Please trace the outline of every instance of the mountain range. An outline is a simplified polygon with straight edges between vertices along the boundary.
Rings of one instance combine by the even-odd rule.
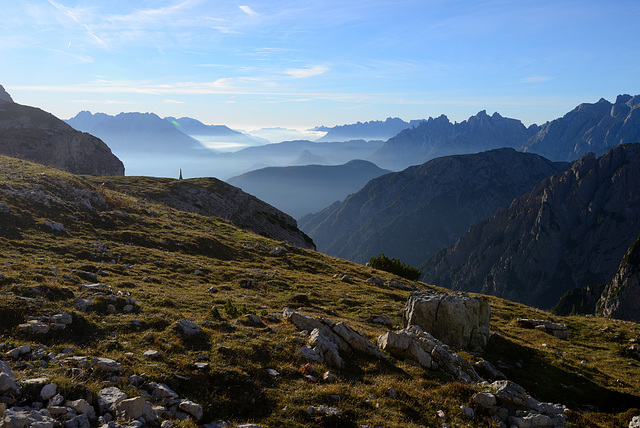
[[[268,144],[270,141],[260,138],[251,136],[238,131],[233,130],[224,125],[207,125],[195,119],[187,117],[178,118],[172,117],[167,117],[164,119],[171,123],[179,130],[185,134],[194,138],[210,149],[217,147],[229,149]]]
[[[476,153],[493,149],[506,147],[520,149],[525,142],[537,132],[539,128],[535,124],[527,128],[519,120],[502,117],[498,112],[490,116],[484,110],[460,123],[451,123],[448,118],[444,115],[421,122],[418,126],[406,129],[390,139],[379,149],[368,158],[379,166],[393,170],[400,170],[409,166],[421,164],[434,158],[456,154]]]
[[[381,169],[368,161],[354,160],[342,165],[315,165],[280,167],[271,167],[256,170],[228,179],[228,183],[241,188],[246,192],[252,194],[285,212],[297,218],[305,214],[318,211],[334,202],[342,200],[349,194],[357,191],[371,179],[389,172]]]
[[[640,233],[640,142],[616,146],[599,158],[592,153],[583,156],[564,173],[544,180],[530,192],[516,199],[507,207],[499,209],[494,215],[475,224],[452,245],[432,257],[423,266],[423,280],[452,289],[488,293],[543,308],[551,308],[566,291],[575,288],[609,283],[617,271],[624,255]]]
[[[513,199],[529,191],[542,180],[568,168],[568,163],[554,163],[536,155],[522,153],[511,149],[498,149],[477,154],[440,157],[421,165],[408,168],[400,172],[387,174],[372,180],[360,190],[340,203],[336,203],[315,214],[302,217],[299,221],[301,229],[313,238],[319,250],[331,255],[362,263],[382,252],[414,265],[421,264],[436,252],[450,245],[475,222],[494,213],[499,207],[508,205]]]
[[[361,139],[366,140],[387,140],[407,128],[418,126],[423,120],[413,120],[406,122],[399,118],[388,118],[384,121],[378,121],[358,122],[354,124],[349,124],[330,127],[320,126],[312,129],[315,131],[327,132],[324,136],[314,141],[317,142],[337,142]]]
[[[538,132],[523,145],[522,150],[539,154],[552,160],[573,161],[586,154],[592,152],[599,156],[619,144],[640,142],[640,96],[619,95],[614,104],[602,98],[596,104],[583,103],[567,114],[542,126]]]
[[[50,166],[78,174],[111,175],[124,175],[125,168],[121,160],[112,153],[110,149],[104,142],[92,135],[77,131],[58,118],[38,108],[21,105],[14,102],[9,94],[0,85],[0,154],[16,157]]]

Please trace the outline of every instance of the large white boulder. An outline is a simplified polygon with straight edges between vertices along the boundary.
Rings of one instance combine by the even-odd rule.
[[[448,345],[458,349],[475,350],[483,348],[486,344],[489,335],[490,307],[487,299],[482,297],[472,297],[465,293],[448,293],[431,290],[422,290],[410,294],[405,306],[403,314],[404,326],[416,325],[436,338]]]

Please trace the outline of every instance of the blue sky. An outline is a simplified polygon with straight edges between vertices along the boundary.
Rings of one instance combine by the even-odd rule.
[[[444,114],[459,122],[483,109],[522,120],[525,124],[540,123],[559,117],[582,102],[596,102],[601,96],[613,102],[619,93],[640,94],[640,38],[636,30],[640,17],[640,3],[636,0],[582,1],[512,0],[462,1],[420,0],[316,1],[139,0],[22,0],[3,3],[0,19],[0,82],[17,102],[42,108],[66,119],[83,110],[113,114],[123,111],[155,112],[161,116],[190,116],[209,124],[222,124],[246,130],[277,126],[301,129],[399,117],[408,120]]]

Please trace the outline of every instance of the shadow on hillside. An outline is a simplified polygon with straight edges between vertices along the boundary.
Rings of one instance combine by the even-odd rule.
[[[507,378],[523,386],[535,399],[545,402],[562,403],[573,409],[577,409],[604,412],[618,412],[640,407],[640,397],[611,390],[604,387],[591,380],[588,373],[580,373],[574,368],[570,367],[562,368],[562,363],[558,355],[558,366],[549,364],[549,359],[545,359],[542,352],[515,343],[502,336],[494,335],[487,345],[483,356],[506,374]]]

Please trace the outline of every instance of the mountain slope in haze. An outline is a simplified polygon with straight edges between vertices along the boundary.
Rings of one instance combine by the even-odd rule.
[[[389,139],[385,144],[368,159],[384,168],[395,170],[403,169],[409,166],[421,164],[429,160],[439,157],[457,154],[476,153],[493,149],[507,147],[518,149],[533,135],[537,132],[538,128],[535,124],[527,128],[519,120],[501,117],[497,112],[490,116],[485,111],[481,111],[476,115],[471,117],[467,120],[459,123],[451,123],[448,118],[444,115],[421,122],[418,126],[404,130],[394,137]]]
[[[572,161],[590,152],[594,152],[596,156],[600,156],[616,145],[627,143],[634,143],[640,141],[640,96],[619,95],[614,104],[604,99],[592,104],[587,103],[581,104],[561,118],[549,122],[542,126],[538,133],[523,145],[523,151],[536,153],[553,160],[566,161]]]
[[[370,180],[388,172],[367,161],[355,160],[342,165],[333,166],[321,165],[314,165],[283,167],[270,167],[249,172],[229,179],[228,183],[241,188],[246,192],[254,195],[296,218],[308,213],[317,211],[336,201],[341,200],[351,193],[355,192]]]
[[[450,156],[434,159],[422,165],[408,168],[400,172],[388,174],[370,181],[365,187],[342,202],[333,205],[316,214],[305,216],[299,220],[300,227],[313,238],[319,250],[327,254],[362,263],[381,252],[413,265],[422,263],[437,251],[450,245],[475,222],[494,213],[499,207],[507,205],[515,198],[529,191],[538,183],[549,176],[563,172],[569,165],[565,163],[554,163],[536,155],[524,154],[511,149],[497,149],[479,154]]]
[[[322,131],[327,133],[324,136],[316,140],[316,142],[341,142],[360,139],[367,140],[386,140],[396,135],[403,130],[410,127],[419,125],[420,120],[414,120],[406,122],[398,118],[388,118],[384,121],[378,121],[358,122],[354,124],[350,124],[331,127],[327,127],[323,126],[314,128],[314,131]]]
[[[34,107],[24,106],[13,102],[11,98],[4,88],[0,87],[0,154],[36,162],[77,174],[88,174],[106,176],[113,176],[124,175],[124,165],[111,151],[109,147],[102,141],[94,136],[76,130],[51,114]]]
[[[603,316],[632,321],[640,324],[640,235],[636,240],[629,248],[622,261],[616,274],[610,283],[606,285],[596,306],[596,313]]]
[[[227,179],[257,169],[257,165],[272,167],[281,167],[294,165],[302,161],[316,159],[327,165],[342,165],[352,160],[367,158],[382,145],[383,141],[370,141],[358,140],[343,142],[332,142],[318,143],[306,140],[294,140],[254,147],[250,147],[231,153],[219,153],[209,164],[216,177]]]
[[[102,113],[93,113],[86,111],[82,111],[72,118],[65,121],[76,129],[96,135],[108,144],[127,166],[127,174],[132,175],[145,175],[154,176],[177,177],[180,169],[184,170],[187,176],[210,176],[215,175],[207,162],[216,152],[205,147],[197,140],[179,131],[174,125],[152,113],[123,113],[113,116]]]
[[[206,146],[209,143],[228,144],[230,148],[235,147],[241,147],[269,144],[267,140],[256,138],[231,129],[224,125],[207,125],[195,119],[187,117],[178,118],[172,117],[163,118],[173,124],[179,130],[185,134],[196,139]]]
[[[300,248],[316,248],[310,238],[298,229],[295,219],[265,202],[229,184],[214,178],[203,178],[179,180],[167,178],[139,177],[113,178],[106,181],[94,180],[95,184],[103,186],[108,189],[125,193],[155,203],[163,204],[186,212],[225,219],[237,227],[245,229],[266,237],[287,242]]]
[[[593,154],[587,154],[574,163],[565,173],[545,180],[529,193],[513,201],[509,207],[498,210],[494,216],[476,223],[453,245],[432,257],[423,267],[423,279],[434,284],[457,290],[478,291],[545,308],[552,308],[563,293],[574,288],[608,283],[616,272],[624,254],[640,232],[640,143],[615,146],[599,159]]]

